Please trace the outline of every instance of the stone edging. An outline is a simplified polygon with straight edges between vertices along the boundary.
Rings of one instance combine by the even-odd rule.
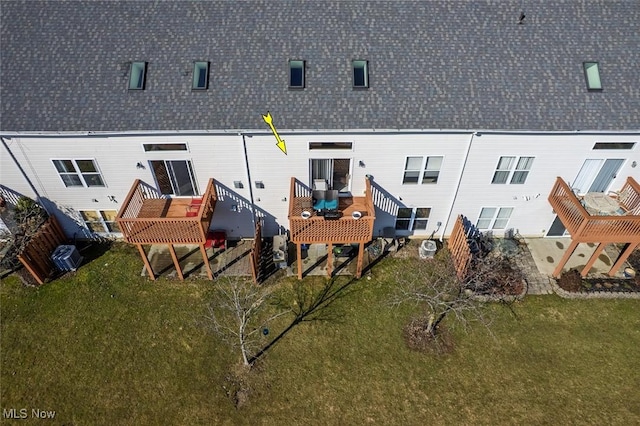
[[[553,290],[558,296],[569,299],[640,299],[640,292],[569,292],[561,288],[554,279],[550,279],[550,284]]]

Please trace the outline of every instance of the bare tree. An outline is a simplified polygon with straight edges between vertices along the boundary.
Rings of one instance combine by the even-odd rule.
[[[217,293],[209,308],[208,317],[214,331],[233,347],[238,348],[241,354],[244,365],[251,366],[256,360],[255,354],[260,348],[261,333],[269,322],[289,312],[288,310],[279,310],[275,313],[269,312],[273,295],[273,287],[258,286],[246,279],[238,277],[222,277],[216,281]]]
[[[493,254],[474,260],[465,279],[459,279],[448,252],[444,249],[432,260],[408,259],[409,264],[404,264],[394,271],[396,289],[391,300],[392,305],[411,303],[421,306],[426,313],[419,319],[408,326],[413,328],[412,333],[418,333],[428,340],[437,341],[441,330],[440,326],[447,317],[455,318],[455,323],[466,330],[471,323],[480,323],[490,331],[491,318],[486,309],[486,304],[480,296],[498,296],[494,300],[502,300],[500,295],[513,284],[513,288],[522,285],[522,275],[510,267],[505,257]]]

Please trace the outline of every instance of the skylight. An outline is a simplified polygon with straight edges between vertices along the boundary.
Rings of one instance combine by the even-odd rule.
[[[144,90],[145,86],[146,62],[132,62],[130,71],[129,88],[131,90]]]
[[[209,63],[205,61],[194,62],[193,78],[192,89],[197,90],[207,90],[208,86]]]
[[[353,88],[369,88],[368,75],[368,62],[365,60],[352,60],[353,74]]]
[[[289,66],[290,74],[289,87],[292,88],[301,89],[305,87],[305,61],[301,60],[289,60]]]
[[[598,62],[584,62],[583,64],[587,86],[588,90],[593,91],[602,90],[601,80],[600,79],[599,66]]]

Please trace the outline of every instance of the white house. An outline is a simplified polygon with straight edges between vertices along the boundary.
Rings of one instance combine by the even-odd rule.
[[[287,230],[292,176],[311,189],[318,180],[343,195],[362,196],[367,177],[374,190],[375,215],[374,236],[393,226],[399,235],[447,236],[458,214],[499,235],[512,229],[525,236],[562,235],[565,230],[547,199],[557,177],[564,179],[577,193],[617,191],[629,176],[640,180],[640,74],[638,70],[640,35],[631,29],[640,21],[640,3],[624,1],[539,2],[528,5],[522,22],[518,2],[351,2],[325,1],[305,3],[274,1],[230,2],[25,2],[8,0],[0,11],[3,52],[0,64],[0,185],[3,190],[36,198],[59,219],[69,237],[119,233],[114,219],[136,178],[175,198],[202,194],[210,178],[216,179],[218,199],[213,222],[232,238],[254,236],[254,214],[263,219],[265,237]],[[275,144],[279,141],[262,117],[270,111],[277,135],[286,145],[286,154]]]

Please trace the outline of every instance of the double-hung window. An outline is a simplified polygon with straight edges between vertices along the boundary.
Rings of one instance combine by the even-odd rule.
[[[513,207],[485,207],[482,208],[478,219],[476,225],[478,229],[505,229],[513,211]]]
[[[426,230],[429,216],[430,216],[430,208],[418,207],[416,208],[400,208],[398,209],[395,227],[396,230],[412,231],[421,230]]]
[[[492,181],[492,184],[505,184],[508,182],[511,184],[524,184],[531,169],[533,163],[534,157],[501,156],[499,160],[494,173]]]
[[[407,157],[403,177],[403,184],[416,184],[420,183],[424,184],[433,183],[437,183],[441,166],[443,160],[443,156],[430,156],[428,157],[417,156],[413,157]]]
[[[104,187],[105,185],[96,163],[93,159],[57,159],[52,161],[57,171],[66,187]]]

